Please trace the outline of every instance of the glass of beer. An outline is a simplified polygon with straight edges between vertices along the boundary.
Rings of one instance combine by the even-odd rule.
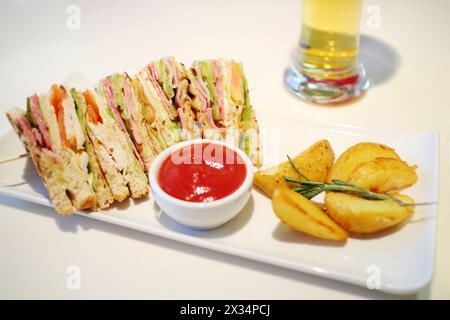
[[[359,62],[359,29],[363,0],[302,0],[302,21],[300,41],[297,47],[290,67],[286,70],[284,78],[286,84],[291,91],[304,100],[321,104],[336,104],[349,101],[363,94],[370,87],[370,82],[366,75],[364,68]]]

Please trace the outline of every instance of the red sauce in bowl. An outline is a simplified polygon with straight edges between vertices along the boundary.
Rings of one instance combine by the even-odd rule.
[[[162,162],[158,175],[158,181],[161,188],[168,194],[178,199],[193,202],[208,202],[220,199],[230,195],[240,187],[244,181],[246,176],[246,168],[244,160],[234,151],[222,145],[211,143],[197,143],[185,147],[178,150]]]

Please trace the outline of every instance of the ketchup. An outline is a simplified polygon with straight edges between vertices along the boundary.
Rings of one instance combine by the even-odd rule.
[[[158,181],[161,188],[168,194],[178,199],[193,202],[209,202],[223,198],[231,194],[239,188],[245,180],[246,174],[246,167],[242,158],[234,151],[222,145],[211,143],[197,143],[185,147],[171,154],[168,158],[164,160],[159,170]]]

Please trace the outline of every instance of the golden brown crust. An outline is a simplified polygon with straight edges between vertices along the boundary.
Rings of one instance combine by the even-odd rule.
[[[101,168],[105,175],[106,180],[114,198],[116,201],[121,202],[125,200],[131,194],[128,188],[124,178],[120,172],[115,168],[113,160],[107,151],[99,142],[91,131],[87,132],[93,144],[95,152],[99,161]]]
[[[149,194],[149,187],[147,177],[144,173],[137,170],[135,170],[131,172],[125,172],[123,173],[124,177],[127,182],[132,198],[136,199],[144,197]]]

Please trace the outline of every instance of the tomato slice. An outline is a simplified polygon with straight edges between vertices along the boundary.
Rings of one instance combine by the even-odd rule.
[[[67,147],[71,147],[70,143],[67,139],[64,122],[64,113],[62,103],[64,97],[66,92],[56,85],[53,85],[51,91],[51,103],[54,108],[58,125],[62,145]]]
[[[83,94],[85,98],[87,107],[86,109],[87,117],[88,115],[90,121],[97,125],[98,122],[103,123],[101,116],[100,116],[98,107],[93,97],[89,91],[85,91]]]

